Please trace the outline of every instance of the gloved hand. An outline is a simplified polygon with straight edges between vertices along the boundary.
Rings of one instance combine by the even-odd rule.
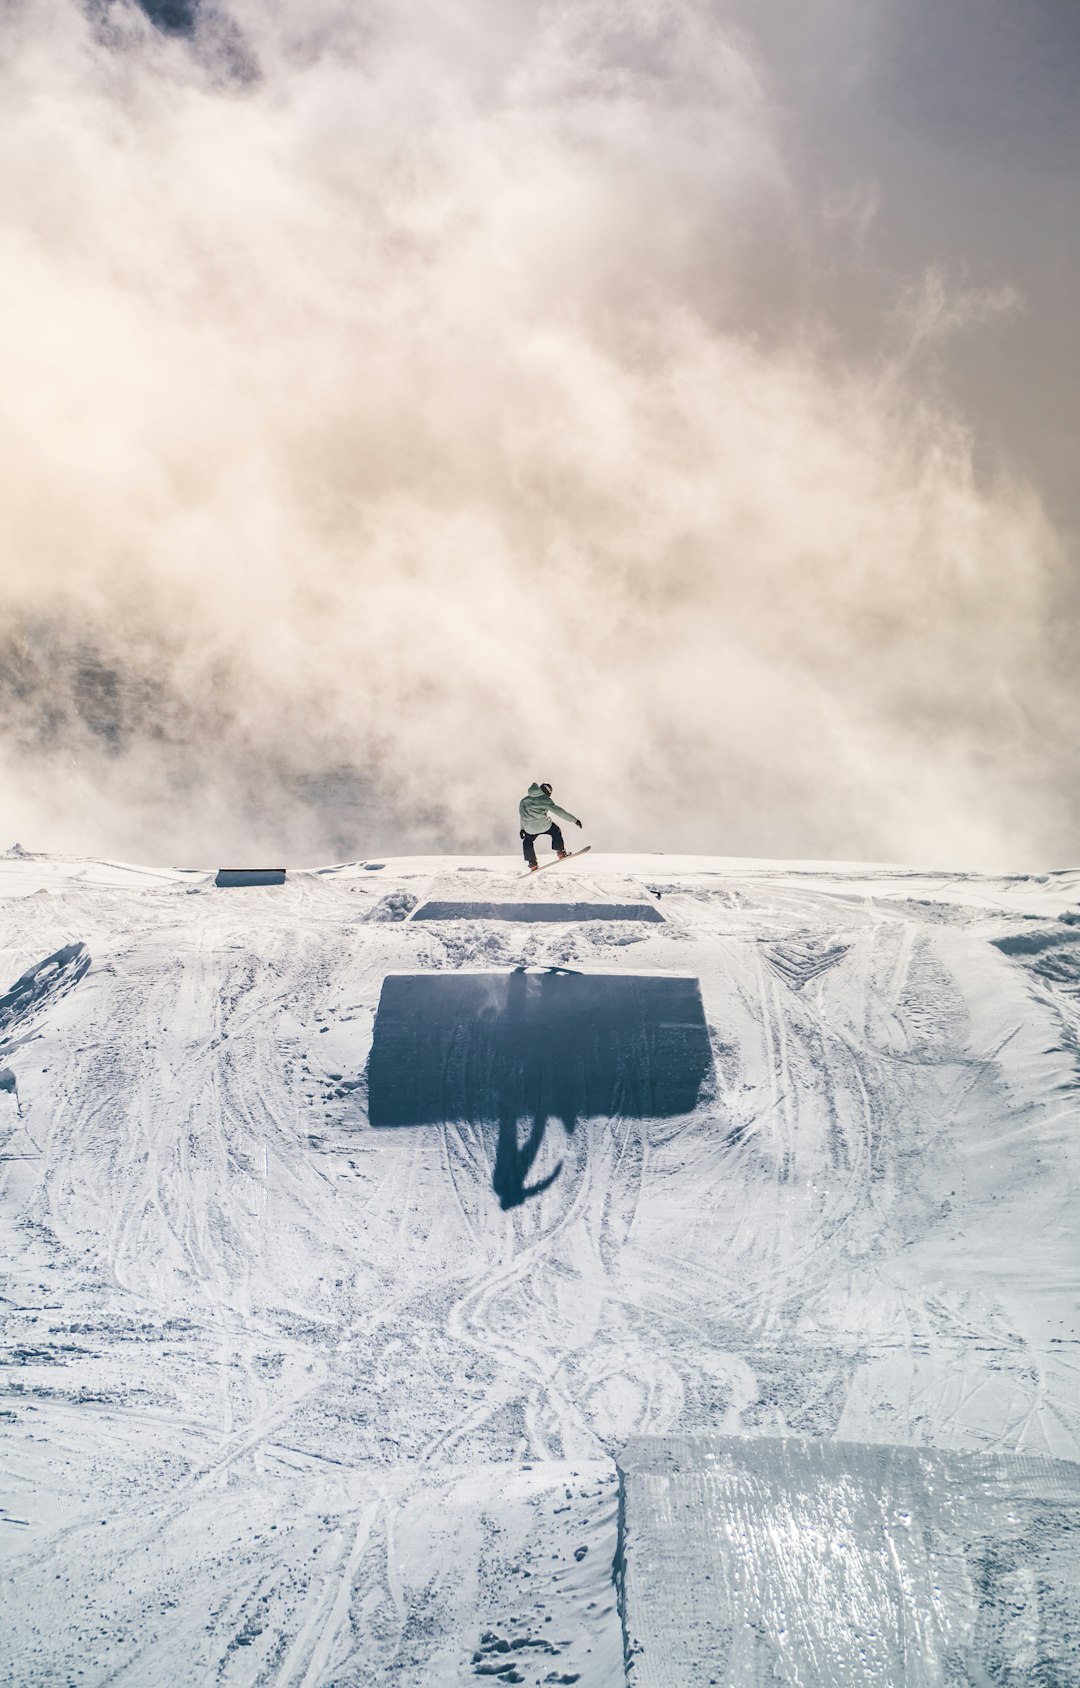
[[[524,839],[525,835],[525,830],[520,828],[519,835],[519,839]]]
[[[576,825],[580,830],[582,826],[582,822],[580,819],[575,821]]]

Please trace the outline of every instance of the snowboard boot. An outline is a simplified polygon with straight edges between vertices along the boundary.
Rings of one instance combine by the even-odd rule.
[[[557,853],[559,860],[567,859],[570,853],[565,850],[559,850]]]

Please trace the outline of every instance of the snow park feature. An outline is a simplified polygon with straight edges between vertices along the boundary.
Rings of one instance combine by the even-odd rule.
[[[0,855],[0,1211],[4,1597],[0,1681],[35,1688],[55,1683],[300,1688],[580,1684],[584,1688],[879,1688],[1080,1683],[1080,1399],[1076,1390],[1080,1108],[1080,873],[995,877],[878,867],[593,854],[546,877],[541,918],[522,918],[514,859],[411,857],[290,872],[271,897],[220,896],[213,875],[44,856]]]
[[[561,1170],[561,1162],[536,1186],[525,1183],[552,1119],[571,1135],[581,1119],[662,1118],[693,1113],[712,1064],[698,981],[666,975],[588,974],[558,969],[536,973],[519,968],[507,973],[452,973],[387,976],[382,987],[369,1066],[368,1113],[371,1126],[490,1125],[498,1128],[492,1184],[505,1209],[547,1189]],[[524,1147],[517,1138],[521,1121],[528,1125]]]
[[[417,920],[471,920],[478,921],[501,920],[524,923],[605,920],[661,922],[663,917],[655,905],[638,902],[574,902],[554,903],[494,901],[473,902],[429,901],[417,908],[411,918]]]
[[[241,888],[263,886],[275,886],[283,884],[286,878],[286,870],[282,868],[266,869],[222,869],[218,870],[214,883],[220,888]]]

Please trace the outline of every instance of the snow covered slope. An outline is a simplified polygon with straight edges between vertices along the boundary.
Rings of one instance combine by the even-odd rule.
[[[213,871],[161,871],[18,855],[0,857],[0,1256],[5,1270],[3,1541],[10,1590],[0,1680],[14,1684],[436,1684],[665,1681],[628,1643],[613,1578],[636,1489],[616,1468],[631,1437],[743,1438],[769,1492],[810,1481],[776,1451],[778,1437],[849,1444],[860,1494],[873,1487],[869,1447],[935,1450],[962,1489],[964,1457],[1080,1459],[1077,1198],[1080,1175],[1080,873],[1001,879],[851,866],[597,855],[522,883],[517,860],[413,858],[291,873],[281,887],[216,888]],[[681,1560],[658,1559],[652,1601],[693,1627],[692,1531]],[[905,1679],[901,1629],[849,1675],[881,1686]],[[739,1654],[761,1681],[807,1681],[781,1649]],[[701,1646],[667,1687],[709,1681],[706,1627]],[[971,1682],[1026,1680],[973,1654]],[[799,1615],[835,1638],[835,1612]],[[1054,1611],[1067,1660],[1070,1614]]]

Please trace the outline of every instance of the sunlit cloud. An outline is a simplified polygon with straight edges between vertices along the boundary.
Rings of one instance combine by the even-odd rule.
[[[306,860],[408,847],[513,848],[518,787],[550,778],[601,846],[1041,864],[1077,837],[1060,729],[1071,677],[1054,644],[1061,547],[1034,493],[1015,476],[976,474],[971,429],[919,383],[920,350],[1018,305],[1012,287],[951,286],[934,270],[901,296],[880,356],[845,357],[819,319],[769,315],[770,278],[797,264],[812,233],[764,66],[706,5],[235,5],[204,13],[194,36],[158,32],[135,7],[43,0],[9,10],[1,26],[0,443],[5,464],[2,693],[7,831],[31,846],[205,862],[245,853]],[[879,209],[877,188],[847,184],[818,204],[858,258]]]

